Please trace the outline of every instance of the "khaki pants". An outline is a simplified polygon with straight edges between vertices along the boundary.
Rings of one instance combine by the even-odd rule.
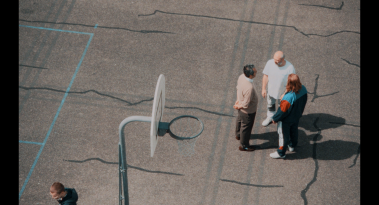
[[[244,113],[239,110],[238,111],[238,115],[236,121],[236,127],[235,131],[236,137],[240,137],[240,143],[243,148],[244,148],[249,146],[249,142],[252,129],[254,124],[256,113],[252,113],[248,114]]]

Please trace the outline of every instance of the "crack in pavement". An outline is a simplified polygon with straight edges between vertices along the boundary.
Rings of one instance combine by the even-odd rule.
[[[233,115],[229,115],[227,114],[221,113],[210,111],[195,107],[171,107],[165,106],[165,108],[170,109],[181,109],[179,108],[188,109],[195,109],[205,112],[212,114],[219,115],[219,116],[234,117]]]
[[[301,197],[302,197],[304,201],[304,205],[307,205],[308,203],[306,196],[306,193],[309,189],[312,184],[317,181],[317,175],[319,167],[318,166],[317,154],[316,152],[317,148],[317,144],[316,142],[319,135],[320,137],[321,131],[321,129],[316,126],[317,120],[318,122],[319,117],[317,117],[312,125],[316,128],[317,132],[313,138],[313,150],[312,157],[315,163],[315,169],[313,179],[307,184],[306,188],[301,191]]]
[[[120,164],[117,162],[108,162],[99,158],[89,158],[81,161],[77,160],[69,160],[63,159],[63,161],[66,161],[76,163],[83,163],[92,160],[96,160],[106,164]],[[185,176],[182,174],[168,172],[158,171],[153,171],[145,169],[142,168],[129,165],[127,165],[127,168],[131,168],[136,169],[142,171],[153,173],[165,174],[176,175]]]
[[[342,58],[340,58],[349,64],[352,65],[356,66],[360,68],[360,66],[356,64],[350,62]]]
[[[226,182],[236,183],[237,184],[249,186],[260,187],[266,188],[275,187],[284,187],[281,185],[259,185],[247,183],[244,183],[232,180],[222,179],[220,178],[219,180]]]
[[[79,26],[92,27],[108,29],[119,29],[133,32],[144,33],[163,33],[170,34],[174,34],[176,33],[162,31],[152,30],[134,30],[126,28],[116,27],[103,26],[95,25],[90,25],[74,23],[58,22],[40,21],[33,21],[29,20],[19,19],[19,21],[29,22],[34,23],[42,23],[59,24]]]
[[[80,94],[84,94],[89,92],[93,92],[99,95],[112,98],[126,103],[130,106],[136,105],[141,103],[145,101],[151,101],[154,99],[152,98],[148,99],[139,101],[139,102],[132,103],[130,102],[117,97],[116,97],[106,94],[101,93],[95,90],[88,90],[86,91],[70,91],[67,93]],[[41,87],[32,87],[30,88],[22,86],[19,86],[19,88],[27,90],[37,89],[44,90],[48,90],[52,91],[65,93],[67,91],[55,89],[51,88]]]
[[[49,69],[47,68],[39,67],[27,65],[19,64],[19,66],[26,67],[34,68],[43,69]]]
[[[139,104],[143,102],[149,101],[153,101],[154,99],[152,98],[143,100],[133,103],[130,102],[120,98],[112,96],[107,94],[101,93],[95,90],[89,90],[85,91],[70,91],[67,93],[78,94],[85,94],[91,92],[93,92],[99,95],[112,98],[126,103],[130,106],[133,106]],[[230,117],[235,117],[232,115],[230,115],[222,113],[211,111],[195,107],[173,107],[165,106],[165,108],[170,109],[195,109],[208,113],[216,115]],[[27,90],[34,90],[32,89],[41,90],[48,90],[52,91],[65,93],[67,91],[50,88],[42,87],[29,87],[19,86],[19,88]]]
[[[283,25],[277,24],[263,23],[265,22],[250,21],[240,20],[228,18],[220,17],[209,16],[205,15],[187,14],[178,13],[172,12],[168,12],[157,10],[156,9],[153,13],[149,14],[138,14],[138,17],[143,16],[150,16],[154,15],[158,12],[159,13],[174,15],[190,16],[194,17],[211,18],[211,19],[224,20],[231,21],[248,23],[259,24],[273,26],[278,26],[292,28],[303,35],[307,37],[314,35],[314,36],[327,37],[340,33],[347,32],[359,34],[361,33],[354,31],[349,31],[345,30],[336,32],[328,35],[312,34],[307,34],[301,31],[294,26]]]
[[[315,169],[313,179],[307,184],[306,188],[301,191],[301,197],[302,197],[304,201],[304,205],[307,205],[308,203],[306,196],[306,193],[309,189],[311,185],[317,181],[317,177],[319,166],[318,167],[317,150],[317,142],[316,144],[317,139],[321,134],[321,129],[316,125],[318,120],[320,116],[318,116],[313,123],[313,126],[316,128],[317,132],[313,138],[312,140],[313,142],[312,149],[313,147],[312,156],[312,157],[315,163]],[[354,160],[353,163],[349,168],[355,166],[356,162],[357,159],[360,153],[360,145],[358,146],[357,155]],[[340,123],[330,122],[328,123],[341,124],[348,125],[350,124]],[[351,125],[351,126],[355,126],[360,127],[356,125]]]
[[[338,124],[350,126],[357,127],[361,127],[358,125],[350,124],[335,122],[330,122],[328,123],[334,124]]]
[[[335,32],[331,34],[326,35],[314,34],[306,34],[310,36],[315,35],[313,36],[327,37],[340,33],[345,33],[343,32],[349,33],[353,33],[360,34],[360,32],[354,31],[343,30],[341,31]]]
[[[314,91],[313,93],[308,92],[308,94],[313,94],[313,99],[312,97],[311,103],[312,101],[313,103],[316,98],[328,96],[333,95],[339,92],[339,91],[332,93],[324,95],[317,95],[317,91],[318,83],[319,74],[316,74],[317,76],[315,80],[315,84]]]
[[[360,153],[360,145],[359,145],[357,150],[357,154],[354,160],[352,165],[347,168],[350,168],[356,165],[356,162],[358,157]]]
[[[337,8],[329,7],[321,5],[315,5],[303,4],[299,4],[297,5],[311,6],[319,7],[324,8],[336,10],[341,10],[344,4],[343,0],[341,6]]]

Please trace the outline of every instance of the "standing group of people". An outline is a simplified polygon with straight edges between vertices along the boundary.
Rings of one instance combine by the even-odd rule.
[[[267,62],[263,70],[262,91],[262,97],[267,99],[267,118],[262,122],[262,126],[267,126],[271,124],[277,124],[277,128],[279,136],[279,147],[276,152],[269,154],[273,158],[284,158],[288,147],[289,151],[294,151],[298,141],[298,126],[299,120],[303,113],[307,100],[307,91],[304,85],[302,85],[299,78],[295,73],[294,67],[290,62],[286,60],[283,52],[277,51],[272,59]],[[254,79],[258,73],[254,65],[250,64],[243,67],[243,74],[240,75],[237,82],[237,99],[233,108],[238,109],[238,116],[236,122],[236,139],[240,141],[239,151],[254,151],[255,149],[249,142],[252,129],[254,124],[258,103],[258,95],[255,89]],[[55,182],[50,188],[50,193],[53,199],[57,200],[59,204],[66,205],[75,205],[78,199],[78,195],[75,189],[65,188],[60,182]],[[277,101],[280,106],[277,110],[275,107]]]
[[[282,51],[277,51],[272,59],[267,62],[263,70],[262,89],[261,96],[267,99],[267,118],[262,122],[262,126],[267,126],[271,124],[277,124],[277,129],[279,137],[279,146],[276,152],[269,154],[273,158],[285,158],[287,149],[292,152],[296,146],[298,141],[298,126],[299,120],[303,113],[307,100],[307,91],[304,85],[301,84],[299,77],[295,73],[295,68],[290,62],[286,60]],[[238,110],[238,115],[236,121],[236,130],[235,128],[236,139],[240,141],[239,151],[254,151],[255,147],[249,144],[250,135],[254,124],[258,102],[258,95],[255,89],[254,79],[258,73],[254,65],[250,64],[243,67],[243,74],[240,75],[237,81],[237,99],[233,108]],[[280,106],[276,110],[276,102]]]

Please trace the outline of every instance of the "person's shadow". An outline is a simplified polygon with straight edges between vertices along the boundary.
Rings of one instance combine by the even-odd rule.
[[[298,136],[298,144],[293,153],[287,150],[285,159],[290,160],[313,158],[315,157],[320,160],[342,160],[350,158],[357,153],[357,148],[359,152],[359,144],[355,142],[344,141],[340,140],[330,140],[322,142],[316,142],[321,140],[323,135],[319,134],[324,130],[338,127],[345,124],[345,119],[327,114],[321,113],[314,114],[305,115],[300,119],[299,128],[303,128],[312,132],[318,132],[315,134],[307,135],[303,130],[299,129]],[[278,148],[278,133],[276,131],[260,134],[252,134],[250,139],[254,139],[267,140],[264,143],[255,145],[257,151],[267,149],[274,151]],[[314,155],[314,146],[317,146],[316,155]],[[311,144],[310,141],[316,141]]]

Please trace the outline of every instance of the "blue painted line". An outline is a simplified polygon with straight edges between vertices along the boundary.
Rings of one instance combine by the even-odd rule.
[[[58,29],[48,28],[42,27],[38,27],[23,25],[18,25],[21,27],[33,28],[38,29],[48,30],[55,31],[64,32],[73,33],[82,34],[89,35],[93,35],[93,33],[88,33],[75,31],[65,30]]]
[[[36,142],[24,141],[19,140],[19,143],[23,143],[32,144],[43,145],[43,143]]]
[[[94,28],[96,29],[98,25],[97,23]]]
[[[66,98],[71,87],[82,62],[87,51],[91,41],[93,37],[93,33],[87,33],[68,31],[56,29],[49,29],[41,27],[36,27],[24,26],[27,27],[41,29],[51,30],[58,31],[74,33],[77,33],[90,35],[90,37],[87,43],[86,47],[84,51],[77,67],[69,85],[67,89],[66,90],[65,94],[58,109],[51,125],[41,146],[32,166],[24,183],[19,193],[19,201],[20,199],[22,194],[35,167],[44,147],[58,117]]]

